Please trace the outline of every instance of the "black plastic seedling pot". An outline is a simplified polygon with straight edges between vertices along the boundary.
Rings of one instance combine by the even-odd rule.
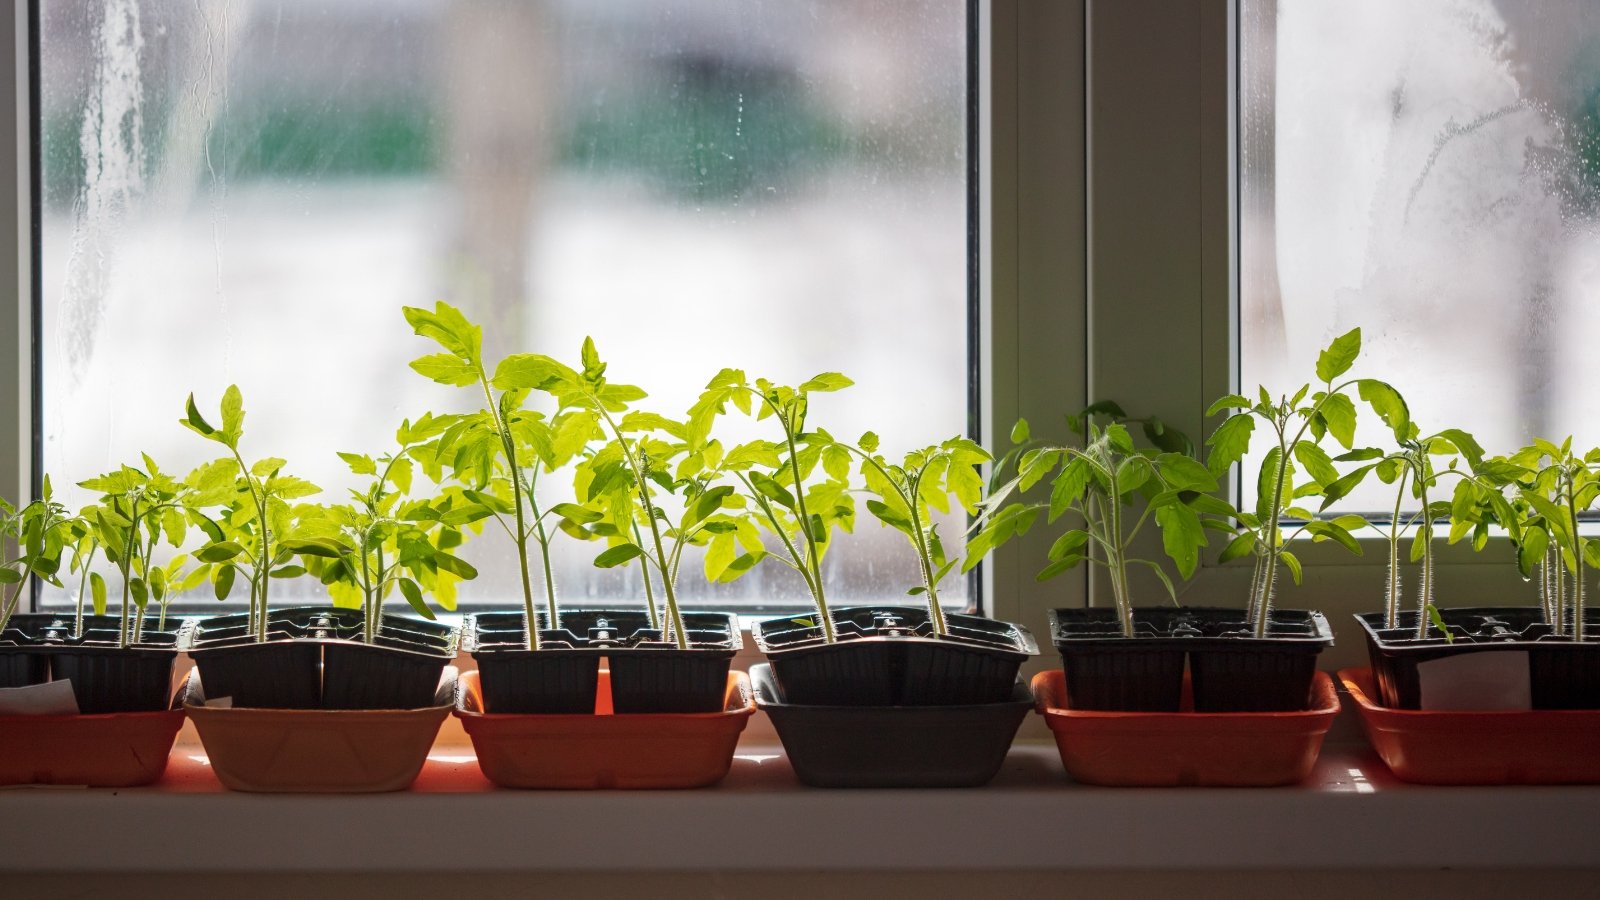
[[[1070,706],[1080,710],[1158,712],[1178,712],[1182,696],[1185,665],[1189,668],[1195,712],[1281,712],[1307,709],[1318,655],[1334,642],[1331,628],[1321,612],[1272,610],[1266,638],[1255,638],[1242,610],[1201,607],[1134,608],[1134,637],[1123,637],[1115,609],[1055,609],[1049,613],[1053,642],[1061,654]]]
[[[365,614],[362,610],[326,607],[300,607],[269,611],[266,641],[257,641],[248,628],[248,615],[238,613],[194,621],[184,634],[184,645],[198,667],[209,698],[227,697],[238,707],[290,709],[416,709],[431,705],[445,666],[454,658],[458,637],[455,627],[405,616],[383,614],[373,644],[364,643]]]
[[[1014,682],[1006,700],[996,703],[944,706],[907,706],[885,707],[795,705],[787,701],[777,682],[771,664],[758,664],[749,671],[759,707],[770,717],[798,779],[809,786],[836,788],[893,788],[976,787],[991,781],[1001,767],[1019,726],[1032,707],[1032,694],[1022,682]]]
[[[528,650],[523,612],[481,613],[467,618],[467,648],[477,662],[486,713],[594,714],[600,659],[608,662],[613,711],[618,714],[716,712],[723,709],[731,659],[744,644],[736,616],[723,613],[683,612],[688,649],[681,649],[659,629],[651,627],[647,610],[574,610],[561,612],[557,629],[541,617],[540,650]]]
[[[1600,610],[1585,611],[1586,641],[1578,642],[1568,635],[1555,635],[1539,607],[1476,607],[1438,610],[1451,638],[1430,624],[1427,638],[1417,639],[1417,612],[1401,612],[1397,628],[1385,628],[1383,613],[1357,614],[1368,643],[1369,656],[1381,703],[1390,708],[1419,709],[1422,701],[1418,664],[1465,653],[1526,652],[1533,709],[1600,709]]]
[[[768,658],[774,678],[788,703],[807,705],[857,706],[943,706],[1005,702],[1011,695],[1022,661],[1039,652],[1033,637],[1023,626],[969,615],[946,614],[947,634],[935,636],[927,609],[918,607],[867,606],[831,610],[837,641],[828,644],[813,615],[760,621],[752,628],[756,645]]]
[[[160,630],[156,617],[147,618],[139,642],[126,647],[119,647],[120,618],[115,616],[84,616],[82,633],[74,632],[78,624],[74,615],[41,614],[14,614],[0,639],[0,687],[16,687],[55,681],[71,681],[80,714],[157,711],[166,709],[170,700],[172,672],[177,653],[177,630]]]

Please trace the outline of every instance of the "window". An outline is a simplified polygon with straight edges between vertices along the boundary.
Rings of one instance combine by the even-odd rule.
[[[1239,13],[1240,383],[1298,386],[1330,337],[1359,325],[1365,338],[1359,373],[1388,379],[1405,395],[1421,428],[1463,427],[1495,454],[1523,446],[1529,438],[1574,436],[1585,447],[1600,441],[1597,371],[1589,340],[1600,312],[1600,8],[1587,0],[1439,0],[1435,2],[1242,0]],[[1346,501],[1352,508],[1385,509],[1386,487],[1374,483]]]
[[[251,454],[280,456],[336,499],[348,482],[335,451],[384,447],[401,418],[463,402],[405,369],[425,348],[402,321],[398,307],[450,299],[483,324],[491,354],[528,349],[573,359],[584,334],[593,334],[617,379],[646,386],[654,409],[680,411],[723,364],[790,382],[827,369],[848,373],[858,386],[816,401],[812,421],[845,436],[876,429],[894,450],[969,430],[969,13],[967,0],[746,2],[731,0],[505,3],[434,0],[183,4],[137,0],[38,0],[41,467],[64,485],[151,452],[168,470],[186,472],[212,449],[175,424],[190,390],[208,407],[230,381],[243,388]],[[830,597],[864,601],[897,596],[917,578],[909,547],[863,513],[856,532],[829,555]],[[594,545],[564,544],[555,570],[569,604],[636,596],[637,570],[594,570]],[[686,599],[747,608],[804,602],[804,585],[776,568],[718,588],[685,576]],[[463,602],[505,603],[518,593],[510,544],[487,532],[466,550],[484,574],[462,590]],[[952,579],[943,596],[962,606],[975,596]]]

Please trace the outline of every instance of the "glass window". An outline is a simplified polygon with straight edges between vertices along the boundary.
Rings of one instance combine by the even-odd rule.
[[[1421,428],[1464,427],[1492,453],[1516,449],[1534,435],[1600,443],[1600,366],[1589,339],[1600,322],[1600,5],[1588,0],[1240,0],[1240,364],[1242,385],[1298,386],[1311,373],[1318,350],[1339,333],[1360,325],[1365,348],[1354,374],[1386,378],[1404,393]],[[1384,485],[1371,483],[1345,506],[1383,510]],[[1382,440],[1373,416],[1363,438]]]
[[[402,418],[469,402],[407,370],[407,361],[431,350],[404,324],[399,307],[448,299],[484,325],[489,354],[534,350],[574,360],[584,335],[593,335],[615,378],[650,390],[648,408],[681,412],[722,365],[792,384],[821,371],[844,371],[857,386],[814,400],[811,422],[850,437],[870,428],[900,450],[966,431],[968,419],[967,0],[544,0],[268,0],[249,4],[106,0],[40,0],[43,465],[60,487],[150,453],[169,471],[186,472],[215,449],[176,424],[190,390],[210,409],[230,382],[244,390],[249,454],[280,456],[338,501],[351,481],[335,450],[384,450]],[[918,578],[909,546],[863,513],[857,529],[827,559],[830,598],[863,601],[897,597]],[[553,569],[569,603],[637,597],[637,569],[594,570],[595,544],[564,543]],[[804,601],[804,584],[779,567],[712,588],[687,564],[682,593],[694,602],[750,607]],[[507,603],[520,594],[510,542],[489,530],[466,549],[483,577],[462,589],[463,602]],[[965,606],[967,587],[952,578],[944,597]],[[953,544],[962,521],[941,529]]]

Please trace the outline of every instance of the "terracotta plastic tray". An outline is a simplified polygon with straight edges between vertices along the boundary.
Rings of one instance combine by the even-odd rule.
[[[600,670],[594,714],[484,714],[478,673],[472,671],[461,676],[455,712],[473,743],[480,768],[491,781],[503,787],[546,789],[639,789],[692,788],[714,784],[727,774],[738,739],[756,709],[745,674],[729,673],[723,712],[613,714],[607,669]]]
[[[406,789],[415,780],[451,707],[446,703],[414,710],[309,710],[206,707],[198,676],[192,677],[184,706],[197,731],[217,778],[230,790],[254,792],[380,792]],[[454,693],[454,668],[450,668],[441,684],[440,693],[445,698]]]
[[[163,711],[88,715],[22,715],[0,716],[0,785],[85,785],[93,787],[128,787],[152,783],[162,776],[185,714],[182,708]]]
[[[1053,732],[1065,768],[1076,782],[1115,786],[1272,786],[1298,783],[1311,774],[1325,736],[1340,708],[1331,677],[1318,671],[1312,687],[1313,708],[1306,711],[1228,713],[1083,711],[1066,708],[1066,681],[1061,669],[1036,674],[1032,683],[1037,708]],[[1185,708],[1193,709],[1186,695]]]
[[[1412,783],[1466,785],[1507,784],[1600,784],[1600,710],[1462,711],[1428,711],[1381,707],[1370,668],[1351,668],[1338,673],[1356,706],[1371,745],[1398,778]]]

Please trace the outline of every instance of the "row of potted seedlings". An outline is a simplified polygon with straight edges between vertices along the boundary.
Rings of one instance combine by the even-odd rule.
[[[438,345],[411,368],[482,399],[477,412],[407,420],[384,455],[339,454],[367,484],[342,505],[306,502],[318,490],[271,459],[247,462],[242,450],[244,407],[237,387],[225,391],[216,425],[189,400],[182,424],[227,452],[179,480],[148,459],[81,483],[102,497],[74,516],[51,497],[4,511],[0,526],[18,548],[0,573],[0,689],[33,685],[29,702],[61,702],[70,683],[69,706],[0,719],[0,780],[135,784],[158,778],[184,714],[193,719],[222,782],[246,791],[402,789],[416,777],[442,720],[454,709],[489,779],[511,787],[687,787],[713,783],[727,772],[738,736],[757,708],[769,714],[801,781],[818,786],[970,786],[991,780],[1029,709],[1044,715],[1073,777],[1102,784],[1286,784],[1307,776],[1340,702],[1315,662],[1333,635],[1321,613],[1278,608],[1278,592],[1302,577],[1296,539],[1338,543],[1359,554],[1362,529],[1381,530],[1390,552],[1385,609],[1363,617],[1374,669],[1340,673],[1378,749],[1402,777],[1418,780],[1594,780],[1599,774],[1557,752],[1530,770],[1519,740],[1465,767],[1457,744],[1540,727],[1568,742],[1592,739],[1600,682],[1583,575],[1600,557],[1577,523],[1600,493],[1600,450],[1581,457],[1547,441],[1492,459],[1459,429],[1422,437],[1399,393],[1382,381],[1344,378],[1360,352],[1359,330],[1338,338],[1317,359],[1317,380],[1291,395],[1225,396],[1210,411],[1224,417],[1200,453],[1181,433],[1102,402],[1067,420],[1081,440],[1063,446],[1035,440],[1020,421],[1002,458],[960,437],[888,460],[871,433],[848,443],[807,422],[811,397],[850,386],[834,373],[788,388],[724,369],[681,419],[637,409],[643,390],[611,381],[591,341],[574,367],[534,353],[484,361],[480,329],[448,305],[404,311],[415,332]],[[1063,666],[1021,683],[1019,666],[1039,650],[1025,627],[943,610],[939,585],[1039,523],[1064,521],[1040,580],[1089,563],[1111,589],[1111,608],[1053,610],[1050,626]],[[919,605],[831,606],[821,564],[835,533],[854,528],[858,496],[874,519],[904,535],[920,568]],[[768,660],[746,675],[730,669],[743,639],[735,616],[680,608],[679,572],[688,548],[703,548],[705,578],[727,583],[764,564],[787,567],[810,591],[814,612],[757,623],[751,637]],[[1484,545],[1497,527],[1515,543],[1522,572],[1540,583],[1539,606],[1451,611],[1433,605],[1433,547],[1439,539]],[[523,608],[468,616],[463,631],[435,622],[434,607],[453,609],[457,583],[477,575],[458,548],[487,527],[503,528],[517,547]],[[549,561],[554,541],[594,541],[597,567],[638,566],[645,597],[628,609],[562,609]],[[1453,657],[1526,660],[1529,711],[1435,713]],[[1175,602],[1211,540],[1220,536],[1222,560],[1251,560],[1250,590],[1236,608],[1136,604],[1130,572],[1151,570]],[[1374,476],[1397,492],[1389,522],[1318,515]],[[165,613],[176,596],[200,590],[247,598],[247,612],[176,624]],[[1216,496],[1222,478],[1265,436],[1256,506],[1239,510]],[[75,614],[14,614],[33,578],[77,591]],[[959,507],[973,517],[964,558],[947,555],[933,515]],[[1392,448],[1355,447],[1357,406],[1369,408],[1394,435]],[[333,606],[273,607],[275,589],[316,580]],[[716,423],[737,413],[765,426],[766,438],[725,447]],[[167,697],[179,648],[196,662],[175,704]],[[1144,529],[1158,530],[1166,560],[1136,557]],[[451,665],[459,640],[478,668],[459,677]],[[416,616],[384,611],[397,595]]]

